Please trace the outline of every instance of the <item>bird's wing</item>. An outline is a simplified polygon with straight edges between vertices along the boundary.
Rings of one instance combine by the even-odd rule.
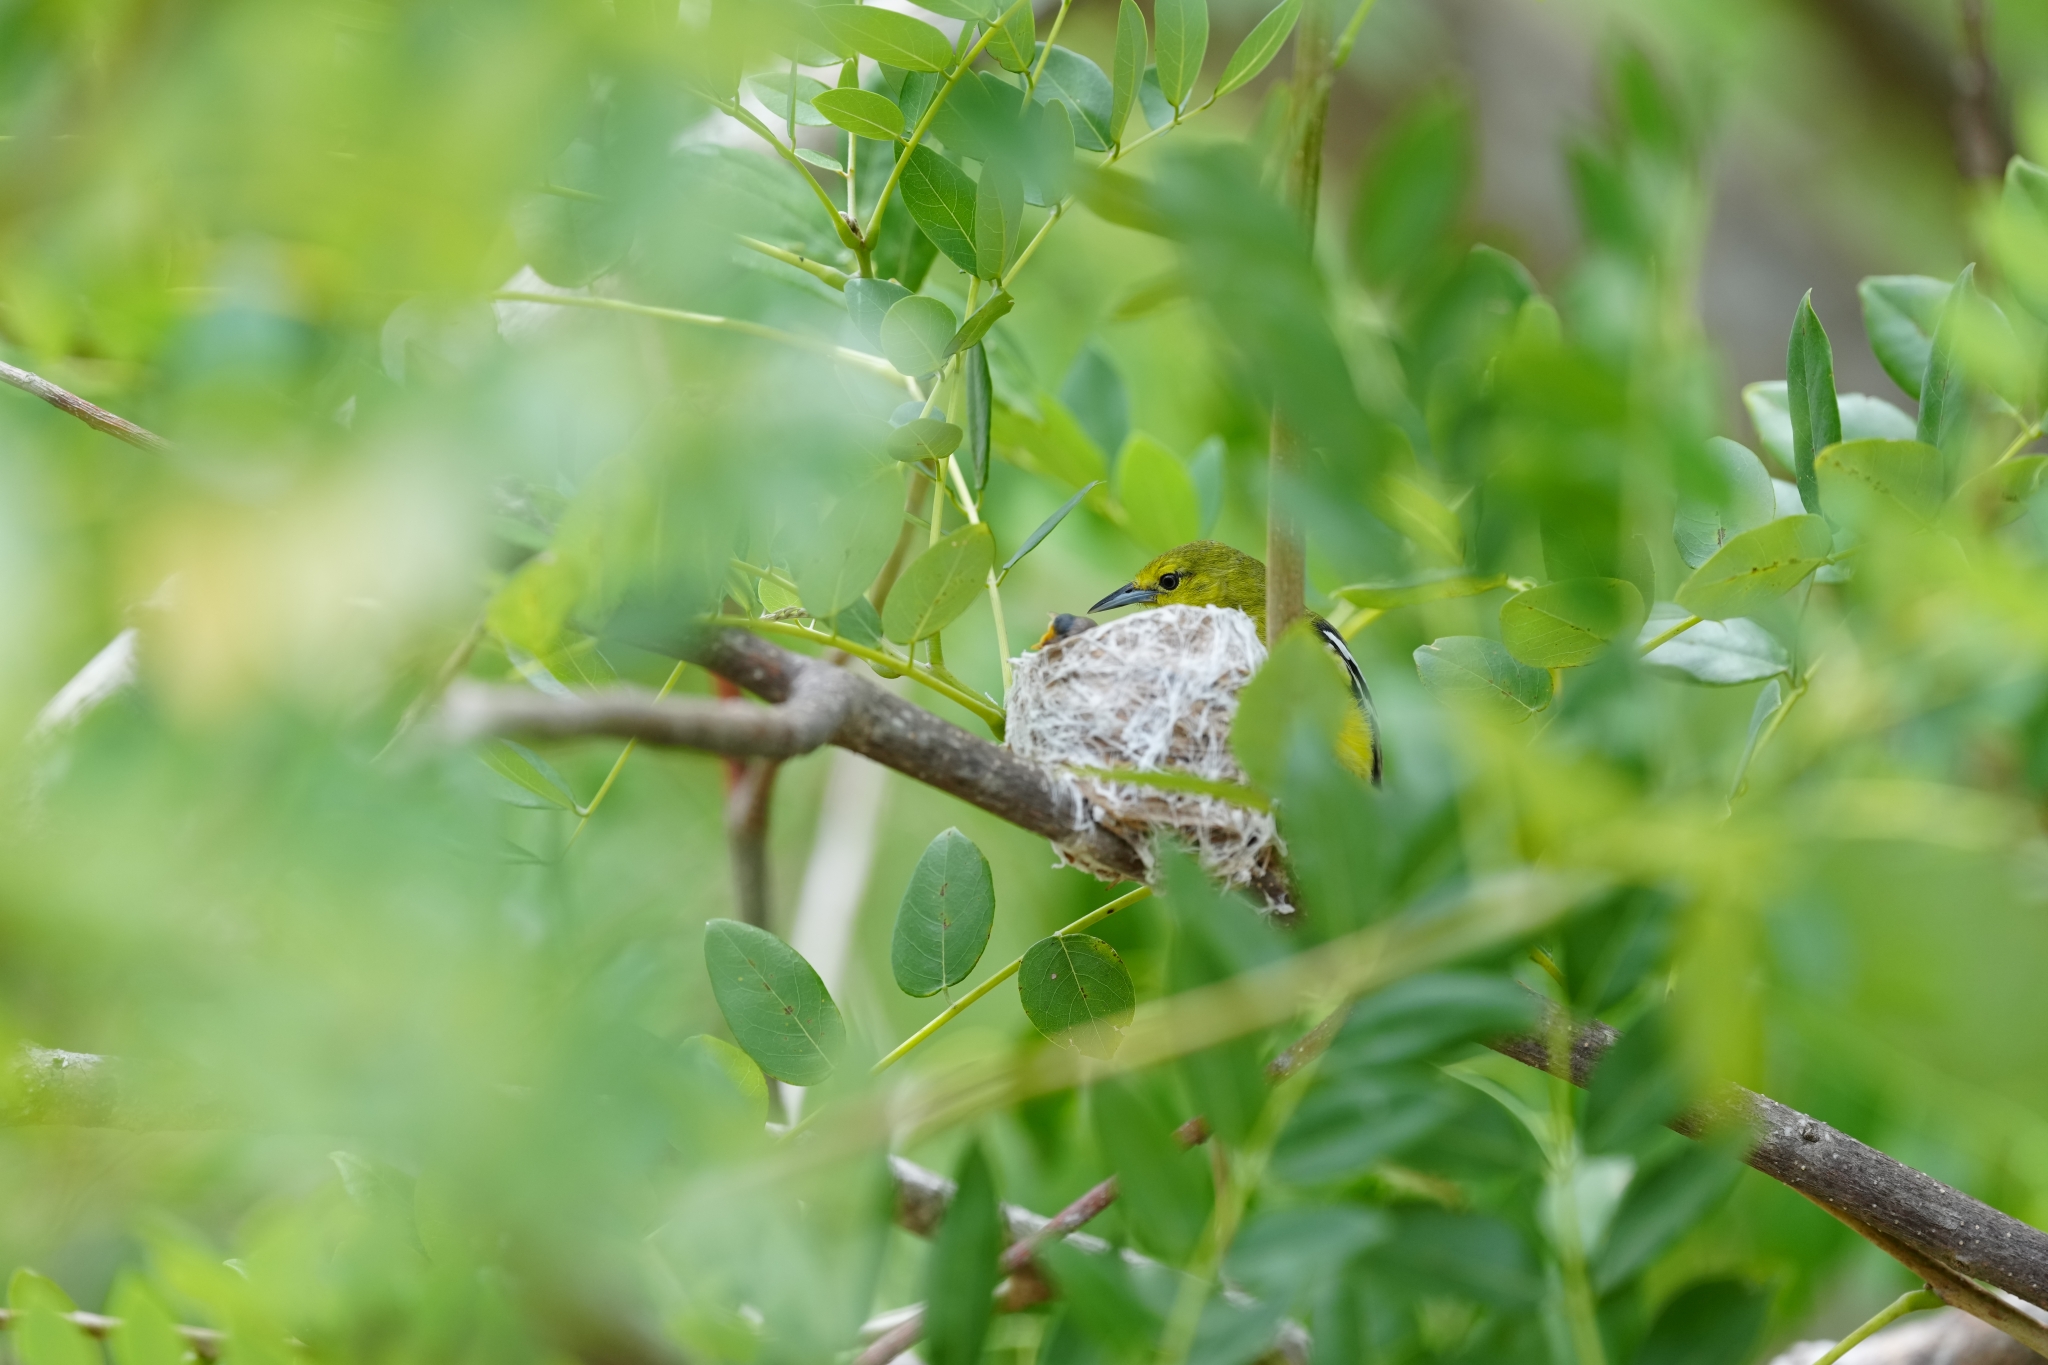
[[[1369,689],[1358,665],[1342,635],[1331,623],[1319,617],[1310,616],[1313,626],[1326,645],[1333,651],[1345,667],[1356,704],[1363,716],[1370,738],[1370,778],[1376,786],[1382,781],[1383,759],[1379,728]]]

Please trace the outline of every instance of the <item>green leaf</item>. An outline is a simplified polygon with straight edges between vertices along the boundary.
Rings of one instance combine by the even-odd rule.
[[[1014,299],[1007,291],[997,293],[968,317],[948,343],[947,351],[948,355],[979,346],[995,323],[1010,312],[1014,305]]]
[[[994,540],[986,524],[974,524],[959,529],[929,548],[908,566],[888,597],[881,614],[888,639],[904,645],[936,634],[965,610],[984,587],[994,560]]]
[[[1508,723],[1520,723],[1548,706],[1552,698],[1552,679],[1546,670],[1530,667],[1515,659],[1499,642],[1482,637],[1454,636],[1440,638],[1413,652],[1418,673],[1428,690],[1445,704],[1475,708]]]
[[[943,459],[954,452],[961,444],[964,434],[961,428],[938,418],[924,417],[915,419],[891,430],[885,449],[892,458],[905,462]]]
[[[1042,542],[1090,492],[1101,484],[1102,480],[1092,480],[1084,485],[1035,529],[1025,540],[1019,548],[1000,568],[1004,575]]]
[[[710,1034],[696,1034],[684,1039],[678,1048],[677,1059],[679,1069],[711,1078],[728,1091],[748,1120],[756,1129],[769,1120],[770,1096],[764,1074],[756,1063],[740,1049],[723,1039]]]
[[[10,1280],[8,1299],[10,1309],[18,1315],[13,1332],[14,1357],[23,1365],[100,1365],[101,1351],[87,1335],[62,1315],[75,1310],[73,1302],[53,1281],[33,1271],[18,1268]]]
[[[1452,568],[1432,571],[1398,581],[1354,584],[1335,589],[1332,595],[1361,608],[1387,610],[1434,601],[1474,596],[1499,588],[1506,583],[1506,574],[1476,574],[1464,569]]]
[[[953,64],[954,49],[943,33],[931,25],[907,15],[873,5],[830,4],[817,7],[814,12],[831,36],[846,46],[881,63],[914,72],[943,72]]]
[[[874,646],[881,644],[884,638],[879,614],[863,594],[831,620],[834,632],[859,644]]]
[[[1301,12],[1302,0],[1284,0],[1264,16],[1240,44],[1227,63],[1214,93],[1218,96],[1236,90],[1257,76],[1272,61],[1295,27]]]
[[[1126,440],[1116,466],[1115,494],[1127,513],[1129,533],[1144,547],[1154,553],[1190,542],[1200,536],[1201,500],[1189,473],[1178,457],[1158,440],[1144,433],[1132,433]]]
[[[1457,219],[1466,198],[1473,163],[1470,111],[1461,99],[1433,95],[1405,111],[1379,141],[1359,182],[1349,237],[1352,258],[1364,279],[1373,286],[1404,285],[1428,272],[1422,269],[1456,240]]]
[[[750,78],[747,83],[751,90],[778,122],[785,123],[791,118],[791,74],[785,70],[760,74]],[[825,127],[828,120],[812,107],[816,97],[829,88],[812,76],[797,73],[794,78],[795,103],[794,120],[798,126]]]
[[[955,1192],[925,1260],[925,1332],[919,1351],[934,1365],[979,1365],[993,1312],[993,1296],[999,1277],[998,1263],[1006,1238],[992,1172],[978,1142],[970,1144],[956,1172]]]
[[[1548,584],[1511,597],[1500,609],[1501,644],[1517,659],[1537,669],[1578,667],[1599,656],[1614,640],[1632,638],[1647,614],[1640,592],[1633,583],[1611,578],[1577,578]]]
[[[704,959],[715,999],[738,1045],[770,1076],[799,1087],[819,1084],[831,1075],[846,1036],[840,1013],[817,973],[799,953],[767,930],[730,919],[709,919],[704,928]]]
[[[1993,527],[2007,524],[2024,513],[2026,503],[2038,490],[2048,466],[2048,456],[2031,455],[2012,458],[1995,465],[1969,480],[1957,493],[1958,502],[1970,509],[1984,526]]]
[[[1723,1365],[1749,1359],[1763,1326],[1772,1296],[1769,1290],[1735,1279],[1717,1279],[1695,1282],[1673,1296],[1660,1311],[1647,1337],[1631,1360],[1631,1365]]]
[[[1924,276],[1873,276],[1860,281],[1858,288],[1871,349],[1888,375],[1907,395],[1918,401],[1935,330],[1951,287],[1948,282]]]
[[[1148,41],[1144,15],[1134,0],[1120,0],[1115,51],[1111,68],[1112,94],[1107,131],[1111,143],[1120,143],[1123,129],[1136,99],[1146,63]]]
[[[857,87],[842,87],[821,92],[812,99],[813,106],[829,122],[857,136],[883,141],[894,141],[902,135],[906,125],[903,111],[895,102],[884,95]]]
[[[580,811],[580,806],[565,779],[535,752],[512,741],[499,739],[486,742],[479,750],[480,759],[494,771],[551,806],[573,812]]]
[[[1034,98],[1044,104],[1056,99],[1065,106],[1072,120],[1076,146],[1087,150],[1106,151],[1113,141],[1110,127],[1114,98],[1112,82],[1092,60],[1065,47],[1039,45],[1045,64]]]
[[[978,343],[967,349],[963,360],[965,417],[968,467],[966,471],[972,491],[978,499],[987,484],[990,463],[990,450],[993,395],[991,375],[985,347]]]
[[[1851,440],[1825,448],[1815,458],[1816,479],[1831,517],[1841,524],[1862,528],[1876,521],[1903,516],[1919,524],[1933,520],[1945,500],[1945,472],[1941,452],[1933,446],[1910,440]]]
[[[1183,105],[1196,82],[1207,47],[1209,28],[1208,0],[1155,0],[1154,13],[1156,62],[1161,90],[1168,103],[1176,110]]]
[[[975,222],[977,261],[976,275],[983,280],[997,281],[1021,247],[1024,202],[1022,181],[1015,169],[1007,162],[992,161],[984,164],[976,189]],[[1008,299],[1006,294],[997,294],[996,299]]]
[[[930,4],[920,0],[920,6],[935,13],[969,22],[986,22],[994,20],[999,15],[996,0],[930,0]]]
[[[1713,621],[1747,615],[1790,590],[1824,563],[1832,551],[1832,537],[1825,519],[1812,515],[1784,517],[1732,538],[1677,589],[1676,602],[1688,612]]]
[[[976,184],[960,168],[927,147],[921,145],[910,152],[899,184],[904,203],[917,225],[945,256],[971,275],[977,271],[979,263],[975,225]]]
[[[988,862],[976,845],[956,828],[949,828],[933,839],[918,862],[898,908],[892,937],[891,964],[897,986],[908,995],[925,998],[962,981],[979,961],[991,936],[995,910],[995,892]]]
[[[1172,1135],[1187,1114],[1177,1086],[1170,1089],[1157,1074],[1107,1077],[1091,1088],[1092,1126],[1098,1147],[1119,1178],[1119,1201],[1136,1244],[1176,1263],[1192,1253],[1211,1211],[1215,1186],[1206,1151],[1183,1148]],[[1142,1295],[1120,1301],[1095,1324],[1106,1340],[1117,1341],[1121,1332],[1126,1350],[1110,1358],[1120,1362],[1156,1359],[1156,1331],[1146,1332],[1148,1316],[1155,1325],[1173,1300],[1170,1286],[1165,1302],[1148,1307]],[[1085,1288],[1069,1273],[1083,1262],[1118,1263],[1120,1277],[1129,1264],[1114,1256],[1076,1254],[1051,1261],[1062,1289],[1071,1292]],[[1070,1242],[1060,1244],[1060,1252],[1073,1249]]]
[[[1054,935],[1038,941],[1025,953],[1018,976],[1021,1004],[1032,1025],[1053,1042],[1097,1059],[1113,1056],[1135,1012],[1135,986],[1121,958],[1110,944],[1086,934]]]
[[[160,1299],[140,1278],[125,1272],[116,1281],[106,1304],[110,1315],[119,1319],[123,1325],[108,1336],[108,1347],[116,1365],[182,1365],[186,1357],[186,1345],[176,1329],[175,1319]]]
[[[986,51],[1004,70],[1020,74],[1028,72],[1032,65],[1036,45],[1034,5],[1025,3],[1010,6],[994,32]]]
[[[1821,510],[1819,491],[1813,468],[1814,455],[1821,449],[1842,440],[1842,423],[1836,395],[1830,343],[1813,309],[1810,289],[1799,305],[1788,346],[1787,375],[1787,403],[1792,425],[1793,468],[1803,504],[1808,512],[1817,513]]]
[[[542,192],[523,197],[512,209],[511,226],[515,242],[531,268],[547,282],[568,289],[583,286],[615,266],[632,242],[632,220],[619,202],[605,198],[593,199]],[[550,186],[596,194],[603,190],[605,178],[601,154],[587,142],[577,141],[558,156],[547,172]]]
[[[957,323],[951,309],[940,300],[925,295],[911,295],[898,301],[884,317],[880,330],[880,342],[883,355],[902,373],[908,376],[919,376],[934,373],[944,364]]]
[[[1647,665],[1697,682],[1717,686],[1737,685],[1763,680],[1786,672],[1790,664],[1786,650],[1767,630],[1747,619],[1737,618],[1720,621],[1702,621],[1648,653],[1644,661]],[[1654,607],[1638,638],[1644,644],[1693,614],[1668,603]]]
[[[1733,1187],[1742,1166],[1731,1153],[1711,1142],[1684,1148],[1677,1157],[1632,1182],[1613,1218],[1593,1269],[1594,1287],[1604,1295],[1640,1272],[1704,1218]]]
[[[1786,382],[1764,381],[1745,386],[1742,397],[1764,449],[1788,469],[1796,465]],[[1914,434],[1914,419],[1886,400],[1863,394],[1840,394],[1837,401],[1843,439],[1910,439]]]
[[[846,169],[845,164],[836,157],[804,147],[796,147],[793,152],[797,157],[809,164],[843,175]]]
[[[828,511],[822,525],[805,535],[791,569],[804,609],[818,619],[834,618],[858,602],[892,552],[902,521],[903,486],[895,477],[865,478],[841,494]]]
[[[1165,236],[1172,231],[1170,221],[1153,202],[1148,184],[1137,177],[1114,168],[1102,167],[1083,174],[1078,190],[1081,201],[1093,212],[1105,221],[1154,235]]]
[[[1937,448],[1947,449],[1968,415],[1968,396],[1964,373],[1957,356],[1959,337],[1974,290],[1974,265],[1964,267],[1946,302],[1930,345],[1926,369],[1922,377],[1920,394],[1921,404],[1914,437]]]
[[[1301,745],[1325,752],[1337,752],[1347,719],[1358,714],[1343,665],[1308,620],[1299,620],[1285,632],[1253,679],[1240,690],[1237,712],[1230,727],[1231,752],[1250,779],[1270,792],[1283,789],[1291,756]]]
[[[1681,489],[1674,521],[1674,537],[1681,557],[1689,567],[1698,567],[1734,535],[1767,523],[1775,517],[1775,496],[1770,475],[1756,455],[1740,443],[1715,436],[1705,444],[1705,463],[1710,487],[1704,496],[1691,496]]]
[[[849,314],[857,330],[878,350],[881,346],[881,326],[890,309],[904,298],[910,297],[912,291],[892,280],[855,277],[846,282],[844,296]]]
[[[991,419],[995,425],[993,439],[999,444],[1017,449],[1019,463],[1032,472],[1072,488],[1094,480],[1106,481],[1108,472],[1105,456],[1062,403],[1051,395],[1040,393],[1037,399],[1041,417],[1034,419],[1014,408],[1000,407]]]
[[[2022,157],[2014,157],[2008,164],[1998,211],[1991,219],[1992,235],[2005,278],[2018,301],[2037,318],[2048,322],[2048,171]]]

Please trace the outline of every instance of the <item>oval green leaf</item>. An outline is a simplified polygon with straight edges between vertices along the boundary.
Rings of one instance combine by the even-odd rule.
[[[2040,487],[2044,471],[2048,471],[2048,456],[2031,455],[2009,459],[1995,465],[1968,481],[1958,493],[1958,501],[1973,512],[1982,524],[1989,527],[2005,525],[2025,512],[2025,504]]]
[[[1851,440],[1825,448],[1814,457],[1818,486],[1830,516],[1841,524],[1858,527],[1904,518],[1922,524],[1935,518],[1945,500],[1945,472],[1941,452],[1933,446],[1910,440]]]
[[[1934,334],[1951,287],[1948,281],[1922,276],[1877,276],[1864,278],[1858,285],[1867,334],[1874,354],[1890,378],[1909,396],[1918,401]]]
[[[1705,443],[1707,487],[1699,497],[1680,493],[1674,523],[1674,539],[1682,559],[1690,567],[1697,568],[1733,536],[1772,521],[1776,512],[1775,495],[1770,475],[1756,455],[1740,443],[1716,436]]]
[[[1156,64],[1161,92],[1172,107],[1179,108],[1191,92],[1199,74],[1208,41],[1209,23],[1207,0],[1156,0],[1154,10]]]
[[[1115,492],[1127,515],[1130,534],[1148,551],[1157,553],[1198,539],[1201,523],[1200,495],[1187,469],[1176,455],[1155,438],[1143,433],[1132,433],[1125,443],[1117,463]]]
[[[1478,710],[1508,723],[1519,723],[1548,706],[1552,698],[1552,681],[1549,672],[1520,663],[1499,642],[1482,637],[1453,636],[1441,638],[1413,652],[1418,674],[1431,693],[1444,703]]]
[[[849,47],[884,64],[910,71],[943,72],[949,68],[954,58],[953,46],[940,30],[916,18],[877,6],[835,4],[818,7],[814,12],[831,36]]]
[[[1122,959],[1108,943],[1086,934],[1054,935],[1036,942],[1025,954],[1018,975],[1020,1000],[1027,1017],[1042,1034],[1057,1044],[1100,1060],[1113,1056],[1135,1012],[1135,987]]]
[[[902,135],[905,124],[903,112],[897,104],[884,95],[857,87],[841,87],[816,94],[812,100],[813,108],[831,123],[855,135],[881,141],[894,141]]]
[[[1146,63],[1147,33],[1143,14],[1134,0],[1120,0],[1116,42],[1112,66],[1112,97],[1107,131],[1112,142],[1119,142],[1130,111],[1136,99]]]
[[[949,342],[947,350],[948,355],[979,345],[996,322],[1009,313],[1014,305],[1015,299],[1007,292],[998,292],[968,318]]]
[[[1091,59],[1064,47],[1039,45],[1045,66],[1034,96],[1041,104],[1057,100],[1066,107],[1072,120],[1076,146],[1087,150],[1106,151],[1112,142],[1111,125],[1115,94],[1109,77]]]
[[[913,997],[928,997],[963,980],[979,961],[990,939],[995,911],[995,892],[988,862],[976,845],[956,828],[949,828],[933,839],[918,862],[899,906],[892,936],[891,965],[897,987]]]
[[[858,602],[892,551],[902,520],[902,490],[896,477],[867,478],[842,494],[827,513],[823,525],[807,535],[791,570],[803,608],[819,619],[833,618]]]
[[[1502,606],[1500,617],[1501,643],[1518,661],[1536,668],[1569,668],[1584,665],[1601,654],[1614,640],[1632,637],[1644,620],[1646,610],[1639,589],[1625,580],[1606,578],[1580,578],[1551,583],[1517,595]]]
[[[957,266],[971,275],[977,272],[979,261],[975,224],[976,183],[960,168],[922,144],[911,151],[904,164],[899,189],[905,206],[926,237]]]
[[[960,615],[984,587],[994,562],[994,540],[986,524],[967,525],[938,542],[911,563],[887,598],[882,615],[884,631],[890,640],[906,645],[935,634]]]
[[[1790,665],[1786,649],[1767,630],[1747,619],[1737,618],[1721,621],[1702,621],[1648,653],[1645,664],[1676,676],[1712,686],[1730,686],[1763,680],[1786,672]],[[1651,613],[1638,639],[1643,644],[1677,625],[1692,614],[1672,604],[1659,604]]]
[[[827,91],[828,87],[814,77],[798,73],[792,78],[788,71],[766,73],[750,78],[747,83],[751,91],[773,115],[776,122],[787,122],[792,118],[791,89],[795,92],[794,122],[799,126],[824,127],[828,121],[813,103],[817,96]]]
[[[1746,615],[1787,592],[1824,563],[1832,550],[1832,537],[1825,520],[1812,514],[1781,518],[1732,538],[1680,586],[1675,595],[1677,603],[1688,612],[1713,621]]]
[[[1463,569],[1454,568],[1434,571],[1398,581],[1355,584],[1336,589],[1332,594],[1360,608],[1386,610],[1433,601],[1474,596],[1504,586],[1506,574],[1475,574]]]
[[[1214,94],[1221,96],[1241,87],[1259,74],[1271,62],[1295,27],[1301,11],[1302,0],[1282,0],[1281,4],[1265,15],[1240,44],[1227,63]]]
[[[1030,71],[1035,47],[1035,17],[1032,4],[1012,4],[1006,9],[985,51],[1005,70],[1020,74]]]
[[[882,354],[905,376],[919,376],[933,373],[943,365],[957,324],[951,309],[940,300],[924,295],[910,295],[899,300],[886,314],[878,331]]]
[[[844,295],[849,314],[859,332],[878,350],[881,345],[881,325],[889,310],[913,292],[894,280],[855,277],[846,282]]]
[[[1811,513],[1822,509],[1812,461],[1819,450],[1842,440],[1841,414],[1836,394],[1830,342],[1812,307],[1810,289],[1799,305],[1788,346],[1787,377],[1787,404],[1792,427],[1793,466],[1803,505]]]
[[[817,973],[799,953],[767,930],[730,919],[712,919],[705,924],[704,957],[716,1001],[737,1043],[767,1075],[792,1085],[805,1086],[819,1084],[830,1076],[846,1036],[840,1013]]]
[[[924,417],[915,419],[891,431],[884,449],[893,458],[905,462],[944,459],[959,447],[964,437],[962,428],[937,418]]]

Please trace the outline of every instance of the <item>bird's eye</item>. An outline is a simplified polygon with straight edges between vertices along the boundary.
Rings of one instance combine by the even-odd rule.
[[[1159,588],[1164,591],[1171,592],[1179,586],[1181,580],[1180,575],[1174,572],[1169,572],[1161,575],[1158,581]]]

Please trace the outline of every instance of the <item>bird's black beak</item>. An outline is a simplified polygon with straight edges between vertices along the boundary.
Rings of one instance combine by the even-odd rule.
[[[1095,603],[1089,610],[1094,613],[1132,605],[1156,603],[1157,589],[1140,588],[1133,583],[1127,583]]]

